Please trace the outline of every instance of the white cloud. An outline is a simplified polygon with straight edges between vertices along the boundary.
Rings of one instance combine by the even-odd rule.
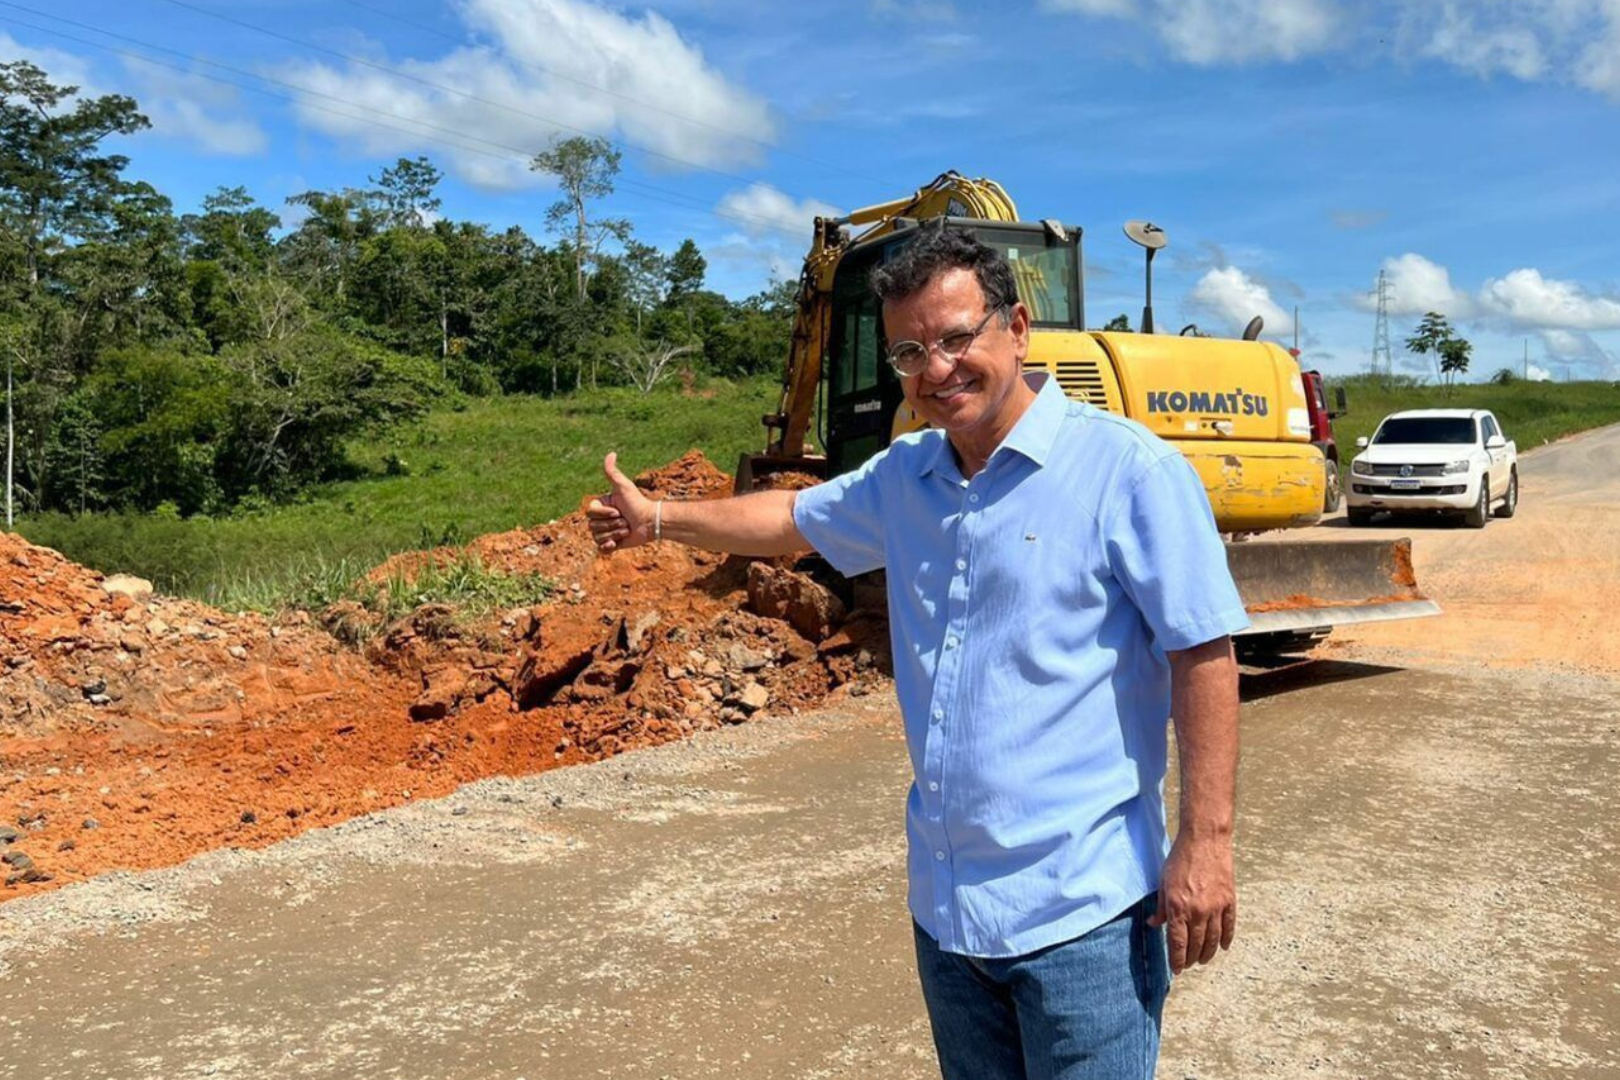
[[[1620,299],[1592,295],[1573,282],[1545,278],[1535,268],[1520,268],[1512,271],[1502,278],[1488,280],[1480,290],[1480,303],[1486,310],[1509,320],[1517,326],[1555,328],[1563,330],[1620,330]]]
[[[187,141],[204,152],[231,155],[260,154],[268,144],[267,136],[255,120],[239,114],[239,94],[234,88],[196,75],[183,73],[128,57],[124,58],[125,77],[119,86],[107,86],[107,80],[97,78],[88,59],[62,50],[23,45],[0,31],[0,56],[29,60],[45,71],[52,84],[77,86],[79,101],[117,92],[134,98],[140,111],[151,120],[150,134]]]
[[[1543,329],[1540,334],[1548,361],[1568,368],[1582,366],[1608,377],[1620,374],[1620,363],[1616,359],[1615,355],[1598,343],[1590,334],[1560,329]]]
[[[1552,380],[1552,373],[1547,369],[1534,364],[1528,364],[1525,370],[1525,378],[1529,381],[1535,382],[1548,381]]]
[[[1620,97],[1620,4],[1614,0],[1445,0],[1439,3],[1404,5],[1396,19],[1407,48],[1421,57],[1436,58],[1484,77],[1500,74],[1527,81],[1546,79],[1569,82],[1614,97]]]
[[[1569,82],[1620,99],[1620,0],[1429,0],[1423,3],[1400,3],[1395,0],[1040,0],[1046,11],[1092,18],[1115,18],[1140,22],[1158,34],[1176,59],[1199,65],[1236,64],[1259,61],[1290,61],[1321,52],[1370,50],[1415,61],[1436,60],[1486,78],[1499,75],[1519,79]]]
[[[1387,310],[1391,316],[1421,315],[1434,310],[1453,319],[1471,316],[1474,305],[1469,295],[1453,286],[1447,269],[1414,252],[1385,259],[1383,266],[1390,294]],[[1376,308],[1376,297],[1369,296],[1358,299],[1357,306],[1370,311]]]
[[[1233,334],[1240,332],[1255,315],[1262,316],[1268,331],[1273,335],[1282,334],[1291,323],[1288,316],[1275,302],[1264,284],[1250,277],[1237,267],[1227,266],[1208,270],[1188,294],[1187,306],[1205,311],[1221,320],[1223,326],[1215,331],[1219,334],[1223,329]]]
[[[798,200],[763,182],[727,193],[717,204],[717,212],[736,219],[739,226],[756,238],[766,233],[780,233],[801,237],[808,246],[814,218],[837,216],[840,212],[836,207],[812,198]]]
[[[1429,29],[1428,40],[1421,50],[1423,55],[1440,59],[1483,76],[1505,73],[1523,80],[1537,79],[1546,69],[1547,62],[1542,44],[1533,28],[1523,24],[1482,24],[1474,12],[1461,10],[1461,4],[1445,3],[1438,9],[1438,22]]]
[[[766,279],[776,281],[798,279],[804,261],[802,253],[796,256],[779,247],[760,243],[758,239],[738,233],[727,234],[719,243],[705,246],[704,253],[712,263],[729,267],[757,283],[762,274]]]
[[[89,62],[76,54],[54,48],[25,45],[0,30],[0,56],[6,57],[8,61],[27,60],[43,70],[53,84],[79,86],[83,95],[94,96],[103,92],[95,87]]]
[[[1609,15],[1606,29],[1594,36],[1577,57],[1574,66],[1576,81],[1587,88],[1620,100],[1620,3],[1609,0]]]
[[[1042,0],[1045,9],[1085,16],[1126,18],[1144,21],[1160,36],[1176,58],[1198,65],[1232,64],[1268,60],[1292,60],[1333,46],[1341,15],[1329,0]]]
[[[239,94],[235,88],[197,75],[181,73],[126,58],[125,65],[142,86],[135,96],[152,124],[151,132],[159,136],[185,140],[205,152],[230,156],[251,156],[264,152],[270,144],[266,133],[256,120],[240,113]]]
[[[461,134],[474,147],[484,140],[520,150],[507,160],[470,150],[444,152],[435,141],[454,137],[430,130],[414,135],[307,108],[299,109],[301,121],[368,154],[385,157],[430,149],[446,154],[449,167],[476,185],[505,190],[545,182],[527,170],[526,157],[544,148],[553,138],[585,131],[620,138],[653,151],[657,168],[717,167],[757,161],[774,130],[765,102],[729,81],[662,16],[650,11],[637,18],[582,0],[469,0],[458,9],[469,26],[489,39],[490,44],[459,48],[436,60],[400,60],[387,65],[420,81],[412,81],[360,65],[295,64],[284,72],[293,81],[383,115],[404,126],[423,124]]]

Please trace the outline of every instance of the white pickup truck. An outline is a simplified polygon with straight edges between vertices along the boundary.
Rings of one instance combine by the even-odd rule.
[[[1516,444],[1506,439],[1491,411],[1475,409],[1434,409],[1397,412],[1384,419],[1371,439],[1359,438],[1345,495],[1349,525],[1366,525],[1378,511],[1432,511],[1460,513],[1468,527],[1483,528],[1493,509],[1496,517],[1512,518],[1518,503]]]

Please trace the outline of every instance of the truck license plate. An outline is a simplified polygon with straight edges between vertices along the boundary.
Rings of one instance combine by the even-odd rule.
[[[1391,488],[1397,490],[1418,490],[1421,486],[1421,481],[1414,479],[1396,479],[1391,481]]]

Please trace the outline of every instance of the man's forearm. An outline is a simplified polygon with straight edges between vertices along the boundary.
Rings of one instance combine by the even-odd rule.
[[[805,550],[811,546],[794,525],[793,514],[796,491],[761,491],[727,499],[692,501],[666,500],[662,507],[661,537],[708,550],[742,555],[763,556],[785,555]]]
[[[1194,840],[1213,839],[1229,841],[1233,830],[1238,749],[1238,672],[1228,637],[1171,655],[1173,713],[1179,757],[1180,796],[1178,835]]]

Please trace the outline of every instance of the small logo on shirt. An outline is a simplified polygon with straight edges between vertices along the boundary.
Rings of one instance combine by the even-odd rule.
[[[1023,539],[1028,542],[1035,542],[1038,536],[1034,533],[1026,533]]]

